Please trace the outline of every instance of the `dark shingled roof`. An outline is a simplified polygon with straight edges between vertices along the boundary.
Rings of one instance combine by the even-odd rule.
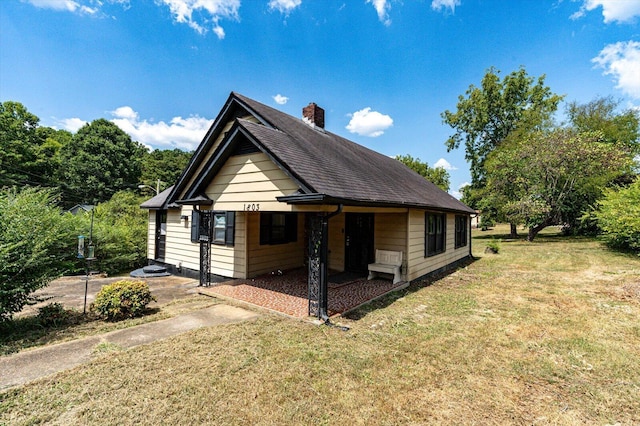
[[[152,198],[146,201],[140,205],[140,208],[147,209],[162,209],[166,202],[169,195],[174,188],[175,187],[171,186],[158,194]]]
[[[237,126],[303,188],[299,193],[279,198],[282,202],[295,203],[360,205],[367,206],[400,206],[474,213],[469,207],[393,158],[383,155],[323,129],[313,127],[301,120],[239,94],[232,92],[223,109],[193,157],[193,161],[206,161],[202,156],[228,119],[235,118]],[[175,202],[180,193],[193,195],[204,188],[186,188],[189,169],[195,170],[196,164],[190,164],[166,202]],[[238,107],[256,117],[260,124],[239,118],[248,114],[238,113]],[[158,196],[144,204],[152,203]]]
[[[271,123],[273,128],[243,120],[238,120],[241,126],[252,135],[295,176],[299,178],[317,193],[338,200],[353,201],[365,204],[392,205],[402,205],[427,208],[434,208],[474,213],[470,208],[398,161],[369,149],[330,132],[312,127],[301,119],[296,118],[240,95],[233,94]]]

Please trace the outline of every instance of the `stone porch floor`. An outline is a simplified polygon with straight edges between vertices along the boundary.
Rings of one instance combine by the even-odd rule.
[[[199,287],[200,292],[214,296],[222,296],[246,302],[299,318],[304,318],[308,316],[308,301],[307,272],[305,268],[286,272],[282,275],[266,275],[251,279],[240,279],[214,284],[210,287]],[[330,275],[328,287],[328,308],[330,316],[343,313],[353,308],[382,295],[392,290],[404,287],[406,283],[393,284],[391,280],[381,279],[368,280],[364,277],[356,278],[352,280],[336,279],[339,275]]]

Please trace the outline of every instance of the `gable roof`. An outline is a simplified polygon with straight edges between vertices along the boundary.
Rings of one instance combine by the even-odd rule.
[[[165,206],[177,202],[198,199],[222,165],[241,141],[248,141],[274,161],[300,188],[299,192],[277,199],[292,204],[335,204],[377,206],[399,206],[437,209],[469,213],[475,212],[452,196],[393,158],[383,155],[323,129],[313,127],[303,121],[239,94],[232,92],[217,118],[193,156],[191,161],[166,199]],[[210,158],[205,157],[227,123],[232,120],[234,124],[224,137],[222,142]],[[257,119],[258,123],[241,118],[249,115]],[[205,165],[194,179],[195,172],[204,161]]]

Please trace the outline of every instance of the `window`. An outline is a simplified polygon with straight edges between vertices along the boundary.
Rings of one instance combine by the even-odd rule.
[[[455,215],[455,248],[463,247],[467,245],[467,240],[468,230],[467,223],[468,225],[468,220],[467,216],[459,215]]]
[[[297,213],[264,213],[260,213],[260,245],[268,245],[283,244],[297,241]]]
[[[218,244],[224,244],[226,239],[226,213],[222,212],[223,213],[214,213],[213,218],[213,243]]]
[[[198,210],[192,210],[191,226],[191,242],[205,242],[210,241],[214,244],[233,246],[234,242],[235,220],[235,212],[231,211],[222,212],[218,211]]]
[[[446,248],[446,215],[427,212],[425,214],[425,257],[432,256],[444,252]]]

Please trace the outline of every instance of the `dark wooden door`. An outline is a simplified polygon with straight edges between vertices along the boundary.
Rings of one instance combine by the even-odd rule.
[[[370,213],[346,213],[345,234],[345,270],[352,272],[366,272],[368,264],[375,260],[374,245],[374,214]]]
[[[167,216],[167,210],[157,210],[156,213],[156,221],[155,244],[155,259],[157,260],[164,261],[165,256],[166,252],[166,238]]]

